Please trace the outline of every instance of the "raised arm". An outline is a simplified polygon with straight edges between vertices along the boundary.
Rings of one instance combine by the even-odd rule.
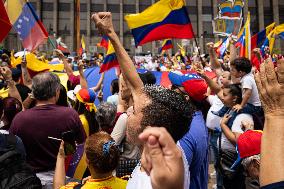
[[[23,84],[30,88],[31,89],[32,84],[32,80],[28,71],[27,67],[27,63],[25,59],[22,59],[21,66],[22,72]]]
[[[235,43],[233,39],[232,38],[231,36],[229,39],[230,58],[229,57],[230,62],[231,62],[237,58],[237,50],[234,44]]]
[[[265,122],[264,129],[262,137],[261,146],[261,152],[260,175],[260,185],[263,186],[282,181],[284,181],[284,168],[283,164],[284,160],[284,129],[283,125],[284,119],[284,59],[277,61],[277,71],[275,72],[274,66],[271,60],[260,65],[260,72],[255,74],[255,78],[263,108],[265,113]]]
[[[96,92],[100,90],[104,80],[104,77],[105,73],[102,73],[98,82],[96,86],[91,88],[93,90]]]
[[[65,168],[65,156],[64,147],[64,143],[62,140],[60,146],[59,151],[57,157],[56,166],[53,181],[53,189],[58,189],[63,186],[65,185],[65,175],[66,177]]]
[[[141,93],[143,85],[143,83],[140,78],[133,63],[131,59],[120,42],[118,37],[114,30],[112,22],[112,16],[110,12],[99,12],[101,13],[96,13],[92,15],[92,19],[93,19],[100,33],[101,33],[108,36],[114,48],[120,67],[121,71],[124,75],[125,79],[129,82],[132,94],[134,94]]]
[[[88,89],[88,86],[87,81],[84,74],[83,65],[82,61],[80,60],[78,64],[78,66],[80,77],[80,84],[82,88]]]
[[[22,100],[20,95],[15,85],[15,83],[13,79],[12,78],[12,74],[11,70],[7,67],[2,67],[1,66],[0,71],[6,82],[8,86],[8,95],[11,97],[13,97],[17,99],[22,103]]]

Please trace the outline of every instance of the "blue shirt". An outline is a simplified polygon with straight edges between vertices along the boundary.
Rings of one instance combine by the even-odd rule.
[[[206,125],[201,110],[194,113],[190,126],[190,130],[183,136],[183,138],[178,141],[185,154],[189,166],[190,174],[190,189],[207,189],[208,179],[208,133]]]

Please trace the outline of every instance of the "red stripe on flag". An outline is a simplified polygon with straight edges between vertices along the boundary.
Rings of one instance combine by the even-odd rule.
[[[38,47],[41,44],[47,40],[47,36],[46,36],[44,31],[43,31],[38,23],[35,23],[34,27],[31,30],[29,34],[23,41],[23,47],[31,51]]]

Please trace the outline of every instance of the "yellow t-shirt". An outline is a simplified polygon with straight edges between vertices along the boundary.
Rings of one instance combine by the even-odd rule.
[[[83,189],[126,189],[127,181],[121,179],[113,176],[108,177],[103,179],[90,179],[80,188]],[[67,185],[60,188],[61,189],[73,189],[79,183],[73,182],[72,183],[68,183]]]

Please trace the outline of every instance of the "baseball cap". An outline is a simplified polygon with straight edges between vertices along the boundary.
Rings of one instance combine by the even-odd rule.
[[[261,143],[262,131],[258,130],[249,130],[239,136],[237,143],[237,147],[238,157],[236,161],[234,163],[231,168],[233,169],[234,167],[240,163],[243,158],[246,158],[255,155],[260,154],[261,147]]]
[[[168,74],[169,79],[173,85],[181,86],[184,87],[185,90],[188,95],[192,98],[197,101],[202,101],[205,97],[205,95],[207,91],[207,84],[205,81],[205,80],[195,73],[191,73],[183,74],[181,72],[175,71],[177,72],[169,72],[169,76]]]

